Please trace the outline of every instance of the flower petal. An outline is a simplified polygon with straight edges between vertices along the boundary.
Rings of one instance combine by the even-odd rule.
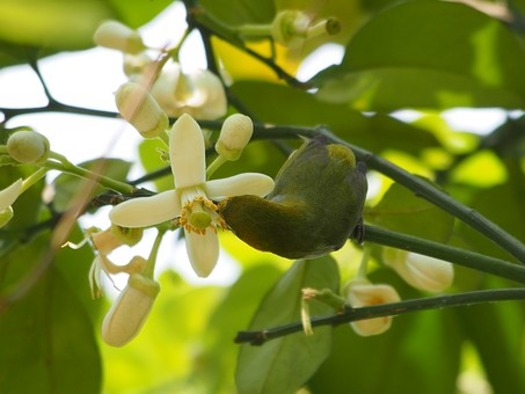
[[[6,188],[0,191],[0,212],[5,210],[13,204],[16,200],[20,194],[22,186],[22,180],[21,178],[16,181]]]
[[[244,173],[226,178],[208,181],[205,185],[205,192],[210,199],[219,200],[229,197],[243,195],[255,195],[263,197],[271,192],[274,186],[274,182],[272,178],[266,175],[258,173]]]
[[[126,201],[116,206],[110,211],[109,216],[112,223],[119,226],[132,228],[137,227],[145,227],[158,224],[174,218],[180,215],[181,209],[180,201],[175,190],[169,190],[150,197],[141,197]]]
[[[205,182],[205,147],[203,134],[201,128],[193,118],[187,114],[183,114],[173,125],[169,140],[169,151],[172,170],[174,175],[176,188],[185,188],[201,184]]]
[[[218,236],[215,229],[207,228],[205,235],[201,235],[194,232],[186,231],[185,229],[186,244],[187,252],[193,269],[199,277],[207,277],[213,270],[217,262],[219,255],[219,243]]]

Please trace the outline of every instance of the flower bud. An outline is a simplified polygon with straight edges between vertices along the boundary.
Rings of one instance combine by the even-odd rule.
[[[153,305],[154,301],[160,290],[159,284],[152,279],[146,277],[140,274],[132,274],[129,279],[128,284],[118,297],[104,319],[102,326],[102,336],[104,341],[109,345],[117,347],[121,347],[128,343],[138,334],[150,312]]]
[[[284,10],[277,14],[272,24],[272,36],[275,41],[290,47],[293,42],[302,37],[305,37],[311,20],[304,12],[297,10]]]
[[[50,148],[48,139],[41,134],[31,130],[22,130],[14,132],[8,139],[7,144],[7,152],[13,159],[21,163],[28,164],[38,163],[46,160],[49,154]]]
[[[232,161],[238,160],[243,150],[248,143],[253,133],[253,123],[249,117],[241,114],[235,114],[230,116],[224,121],[219,138],[215,146],[216,152],[227,160]]]
[[[383,252],[383,260],[385,264],[391,267],[410,285],[418,289],[433,292],[441,292],[450,287],[453,281],[454,274],[453,265],[448,262],[428,256],[392,248],[385,248]]]
[[[169,125],[168,118],[152,95],[140,84],[133,82],[127,82],[120,86],[115,94],[116,102],[120,115],[136,128],[144,138],[154,138],[167,129]]]
[[[119,22],[115,21],[106,21],[101,24],[94,33],[93,39],[96,44],[104,47],[119,50],[125,53],[135,54],[140,52],[145,49],[142,39],[138,32]]]
[[[384,304],[396,302],[400,302],[400,297],[397,292],[392,286],[385,284],[373,284],[365,279],[357,279],[349,282],[343,290],[345,298],[350,305],[355,308]],[[391,325],[393,316],[384,316],[375,318],[357,321],[350,323],[355,332],[359,335],[364,336],[369,336],[381,334],[389,329]]]

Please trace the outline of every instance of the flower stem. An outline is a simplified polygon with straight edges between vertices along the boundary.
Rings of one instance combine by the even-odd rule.
[[[159,248],[162,240],[166,230],[159,229],[153,245],[145,267],[141,274],[147,277],[153,279],[155,266],[157,258]]]
[[[55,152],[50,152],[49,157],[55,160],[49,160],[42,165],[48,169],[54,169],[90,180],[96,182],[109,189],[111,189],[124,194],[132,194],[135,189],[133,186],[123,182],[117,181],[92,171],[75,165],[68,161],[66,157]]]
[[[38,170],[33,173],[27,178],[23,181],[22,186],[20,193],[21,194],[31,187],[32,186],[37,182],[44,177],[49,170],[48,168],[39,168]]]
[[[208,167],[206,170],[206,178],[209,179],[213,173],[225,163],[228,161],[225,158],[220,155],[216,157],[216,158]]]

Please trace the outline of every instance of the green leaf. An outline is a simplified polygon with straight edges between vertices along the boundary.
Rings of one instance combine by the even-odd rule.
[[[54,208],[59,211],[64,211],[68,209],[71,203],[83,189],[87,181],[83,178],[69,174],[63,173],[54,180],[54,185],[56,193],[54,200]],[[132,163],[119,159],[103,158],[88,161],[78,165],[81,167],[86,168],[98,174],[100,174],[118,181],[125,181]],[[94,188],[90,196],[85,196],[86,199],[90,199],[96,195],[102,193],[105,189],[99,186]]]
[[[100,358],[91,323],[82,303],[62,275],[52,264],[47,267],[49,237],[43,236],[32,243],[21,246],[2,260],[3,267],[10,271],[2,281],[2,296],[10,295],[10,301],[0,315],[0,386],[3,392],[10,393],[82,393],[90,394],[99,392],[101,383],[101,371]],[[26,291],[22,284],[29,284],[27,278],[36,280]],[[41,276],[35,271],[28,271],[34,268],[45,269]]]
[[[517,38],[501,22],[462,4],[433,1],[412,1],[398,4],[380,13],[360,30],[346,48],[346,54],[340,66],[335,66],[312,79],[320,86],[317,97],[331,102],[349,103],[351,107],[363,110],[388,111],[404,108],[448,108],[460,106],[489,106],[511,108],[523,108],[525,104],[525,77],[521,71],[525,66],[525,53]]]
[[[173,3],[173,0],[159,0],[142,2],[144,1],[136,1],[132,2],[127,0],[108,0],[107,3],[109,3],[114,14],[114,18],[121,21],[132,28],[137,28],[148,22],[155,17],[171,4]]]
[[[232,26],[251,23],[267,23],[271,22],[275,14],[275,8],[273,0],[201,0],[199,3],[209,12],[223,23]]]
[[[307,336],[303,333],[298,333],[270,341],[259,347],[248,345],[243,345],[240,351],[236,375],[236,380],[238,391],[246,394],[259,393],[270,393],[274,394],[294,392],[302,386],[317,369],[329,354],[331,345],[331,326],[315,329],[313,336]],[[251,330],[257,330],[279,326],[300,320],[301,298],[301,289],[308,287],[320,289],[328,288],[335,292],[338,288],[339,280],[337,265],[331,257],[327,256],[318,259],[295,262],[288,272],[278,281],[262,302],[249,328]],[[310,311],[313,316],[333,313],[332,309],[324,305],[312,303]]]
[[[463,308],[457,312],[458,319],[461,323],[466,335],[476,348],[481,360],[487,377],[495,393],[518,393],[525,392],[525,380],[522,372],[525,366],[523,362],[522,331],[519,327],[523,327],[524,321],[523,308],[515,303],[507,303],[505,304],[488,304]]]
[[[395,149],[405,151],[412,154],[420,154],[422,149],[439,145],[437,139],[430,133],[417,127],[403,123],[389,116],[381,115],[366,116],[357,110],[349,109],[347,105],[325,103],[317,100],[315,96],[299,90],[280,85],[263,82],[246,81],[236,83],[232,86],[232,90],[242,101],[248,109],[252,112],[262,121],[275,124],[290,124],[298,126],[315,127],[322,124],[330,127],[332,131],[342,138],[366,149],[376,152],[386,149]]]
[[[365,219],[379,226],[392,230],[440,242],[447,242],[451,235],[453,224],[453,217],[449,214],[424,199],[418,197],[410,191],[395,182],[388,190],[379,203],[375,207],[367,209],[365,213]]]
[[[222,392],[236,392],[231,378],[234,374],[239,346],[232,341],[236,333],[248,325],[257,308],[257,304],[283,273],[273,265],[263,264],[245,270],[236,282],[232,285],[210,317],[206,332],[207,354],[206,384],[210,393],[221,392],[220,388],[228,387],[230,389]]]
[[[3,0],[0,4],[0,40],[22,45],[28,45],[45,48],[62,49],[77,49],[86,48],[93,45],[92,35],[99,23],[103,20],[111,17],[111,11],[103,0],[88,0],[80,1],[58,0]]]
[[[155,177],[154,181],[153,181],[158,191],[173,189],[174,183],[172,173],[168,162],[163,161],[160,156],[160,151],[165,151],[167,156],[167,148],[165,144],[158,139],[144,139],[139,145],[139,155],[142,165],[148,174],[160,170],[164,170],[166,176],[159,177]]]

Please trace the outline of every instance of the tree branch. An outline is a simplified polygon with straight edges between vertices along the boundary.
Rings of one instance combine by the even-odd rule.
[[[488,302],[518,300],[525,300],[525,288],[509,289],[486,290],[418,299],[408,300],[394,303],[357,308],[346,306],[342,312],[333,316],[312,318],[311,322],[312,327],[327,326],[337,326],[345,323],[372,318],[386,316],[394,316],[417,311],[474,305]],[[302,323],[298,322],[278,327],[254,331],[239,331],[233,342],[240,344],[247,343],[254,345],[263,345],[265,342],[298,332],[303,330]]]

